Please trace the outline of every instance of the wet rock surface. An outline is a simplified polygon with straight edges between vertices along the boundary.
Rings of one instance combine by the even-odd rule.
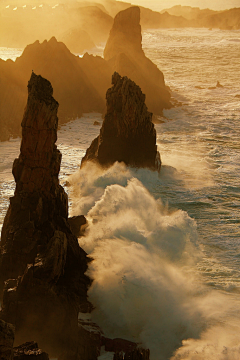
[[[16,328],[15,343],[19,344],[33,339],[37,341],[41,347],[54,356],[69,350],[77,352],[77,331],[78,325],[77,318],[80,305],[87,302],[87,288],[89,284],[89,280],[84,274],[87,268],[87,261],[86,254],[79,246],[76,236],[72,233],[68,220],[68,198],[64,190],[59,184],[58,176],[61,160],[61,154],[56,146],[58,120],[57,115],[58,103],[52,96],[53,90],[49,81],[32,73],[28,86],[28,100],[22,122],[22,139],[20,157],[13,162],[13,173],[16,183],[15,195],[10,200],[10,205],[3,224],[0,252],[0,285],[2,301],[1,319],[14,324]]]
[[[169,89],[166,87],[163,74],[153,62],[145,56],[144,52],[142,49],[142,40],[140,20],[140,7],[131,7],[118,13],[115,18],[104,52],[104,57],[112,68],[112,70],[117,72],[122,76],[127,76],[138,84],[146,96],[146,103],[151,112],[157,114],[161,114],[163,109],[171,107]]]
[[[87,150],[85,157],[82,159],[81,168],[88,161],[96,162],[105,167],[112,165],[116,161],[120,162],[122,161],[127,165],[135,167],[145,167],[159,171],[161,166],[160,154],[157,150],[156,141],[156,132],[152,120],[152,115],[147,109],[145,102],[145,97],[140,88],[131,80],[126,77],[122,77],[115,72],[112,78],[112,82],[113,86],[108,90],[106,95],[107,101],[107,111],[100,131],[100,135],[95,139]]]

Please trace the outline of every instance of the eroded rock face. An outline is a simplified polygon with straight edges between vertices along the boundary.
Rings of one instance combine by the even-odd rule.
[[[104,57],[115,72],[116,71],[122,76],[126,76],[130,78],[138,84],[146,95],[146,102],[149,109],[156,114],[161,114],[163,109],[171,107],[169,90],[165,85],[163,73],[158,68],[151,60],[146,57],[142,49],[142,39],[140,21],[140,7],[131,7],[118,13],[115,18],[104,52]]]
[[[87,150],[85,157],[82,159],[81,168],[88,161],[93,161],[98,163],[105,168],[117,161],[119,162],[123,161],[127,165],[138,167],[145,167],[159,171],[161,166],[160,154],[157,150],[156,141],[156,131],[152,122],[152,115],[147,109],[145,102],[145,97],[140,88],[131,80],[126,77],[122,77],[115,72],[112,78],[112,82],[113,86],[108,90],[106,95],[107,101],[107,112],[105,116],[99,136],[95,139]]]
[[[59,183],[58,177],[61,160],[61,154],[56,146],[58,120],[57,115],[58,103],[52,96],[53,90],[49,81],[32,73],[28,86],[28,100],[22,123],[22,135],[21,152],[19,158],[14,161],[13,168],[13,173],[16,183],[15,195],[10,200],[10,205],[3,225],[0,252],[0,289],[4,287],[1,316],[2,319],[15,325],[16,329],[15,343],[18,344],[35,339],[43,349],[55,356],[62,352],[77,351],[77,341],[78,313],[80,304],[87,302],[87,287],[90,281],[84,274],[87,268],[87,261],[85,252],[79,247],[76,236],[72,233],[68,220],[68,200],[67,195]]]
[[[14,334],[15,330],[13,325],[9,324],[2,320],[0,320],[0,356],[1,360],[12,360],[13,353],[12,348],[13,350]]]

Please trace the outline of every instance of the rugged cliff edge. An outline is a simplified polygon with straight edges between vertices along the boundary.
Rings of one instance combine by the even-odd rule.
[[[105,167],[112,165],[116,161],[120,162],[122,161],[127,165],[138,167],[145,167],[159,171],[161,166],[160,154],[157,150],[156,141],[156,131],[152,122],[152,115],[147,109],[145,102],[145,97],[140,88],[131,80],[126,77],[121,77],[116,71],[112,77],[112,82],[113,86],[108,90],[106,95],[107,101],[107,111],[98,137],[94,139],[87,151],[85,156],[82,160],[81,167],[88,161],[94,161]]]
[[[34,339],[42,347],[55,356],[64,353],[73,354],[77,352],[78,323],[78,313],[81,307],[87,306],[87,288],[89,284],[89,280],[84,274],[87,268],[87,261],[86,254],[79,246],[77,239],[71,231],[68,221],[68,198],[64,190],[59,184],[58,176],[61,162],[61,154],[56,146],[58,118],[57,117],[58,103],[52,96],[53,90],[49,81],[32,73],[28,86],[28,100],[22,122],[22,139],[20,157],[13,162],[13,173],[16,183],[15,195],[10,200],[10,205],[3,224],[0,252],[0,287],[3,292],[1,318],[9,323],[14,324],[16,328],[15,340],[17,344]]]
[[[121,11],[116,15],[104,52],[104,57],[112,68],[113,71],[117,71],[121,76],[127,76],[138,84],[146,95],[146,102],[149,109],[156,114],[161,114],[163,109],[171,107],[169,91],[165,84],[163,73],[158,68],[151,60],[146,57],[142,48],[142,40],[140,20],[140,7],[130,7],[128,9]]]

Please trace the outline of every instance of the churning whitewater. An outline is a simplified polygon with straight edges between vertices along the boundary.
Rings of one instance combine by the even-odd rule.
[[[102,122],[101,114],[86,114],[81,118],[62,126],[58,134],[58,147],[63,155],[60,180],[63,185],[72,184],[68,188],[71,215],[84,214],[90,222],[85,237],[79,239],[80,244],[94,260],[90,263],[88,273],[94,281],[89,291],[89,299],[95,307],[92,317],[109,337],[122,337],[139,342],[151,350],[151,360],[240,360],[240,219],[239,215],[240,201],[239,173],[240,169],[240,86],[240,31],[229,31],[198,29],[147,30],[143,35],[143,47],[147,56],[163,71],[166,83],[171,89],[176,107],[166,111],[156,126],[159,149],[163,164],[160,175],[145,169],[136,170],[119,163],[104,171],[90,165],[79,171],[79,165],[87,148],[99,132],[99,126],[93,125],[94,121]],[[0,182],[1,204],[0,221],[2,225],[8,204],[8,199],[13,193],[15,184],[11,174],[12,162],[19,154],[20,139],[13,139],[8,142],[0,143]],[[1,58],[19,56],[19,49],[14,53],[7,53],[7,49],[1,49]],[[223,87],[215,87],[218,80]]]

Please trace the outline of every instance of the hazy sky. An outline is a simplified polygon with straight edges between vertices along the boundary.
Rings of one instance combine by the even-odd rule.
[[[151,8],[155,10],[161,10],[165,8],[169,8],[175,5],[181,4],[182,5],[196,6],[202,8],[209,8],[218,10],[222,9],[226,9],[236,7],[240,7],[240,0],[210,0],[212,1],[206,0],[125,0],[126,2],[131,2],[132,4],[136,4]],[[124,0],[120,0],[120,1],[124,1]]]

